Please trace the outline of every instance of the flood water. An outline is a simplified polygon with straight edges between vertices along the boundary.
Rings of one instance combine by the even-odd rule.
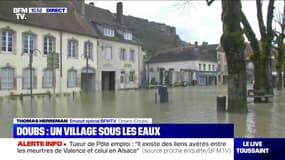
[[[4,98],[0,99],[0,138],[8,138],[12,137],[12,122],[13,118],[18,117],[53,118],[51,117],[68,118],[82,118],[86,117],[91,118],[130,118],[134,117],[139,118],[152,118],[153,123],[234,123],[235,127],[235,137],[285,137],[285,91],[276,91],[271,103],[254,104],[249,97],[248,104],[249,113],[245,114],[216,113],[216,97],[220,95],[226,95],[226,87],[216,87],[218,86],[206,87],[199,86],[195,87],[185,87],[169,88],[169,103],[163,104],[159,103],[155,104],[155,96],[156,89],[127,90],[123,91],[105,92],[98,92],[73,96],[67,96],[57,97],[54,101],[46,97],[34,97],[32,107],[30,104],[30,97],[25,97],[22,102],[18,99]]]

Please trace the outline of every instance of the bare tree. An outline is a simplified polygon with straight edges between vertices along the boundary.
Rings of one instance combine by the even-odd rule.
[[[283,5],[283,12],[277,11],[275,17],[275,22],[278,24],[279,28],[280,29],[275,28],[276,48],[275,46],[276,50],[277,48],[278,54],[276,67],[277,71],[277,90],[281,90],[282,88],[282,71],[284,71],[284,67],[283,69],[285,63],[284,56],[284,43],[285,33],[284,35],[285,29],[285,0],[284,0]],[[285,77],[284,79],[284,88],[285,86]]]
[[[241,16],[242,12],[241,7],[242,9],[241,1],[239,0],[229,1],[231,0],[222,0],[222,11],[223,33],[221,39],[221,44],[223,47],[225,52],[228,65],[228,74],[229,72],[228,81],[228,112],[248,112],[247,106],[246,77],[246,71],[244,55],[245,41],[244,43],[243,32],[241,26]],[[215,0],[206,0],[207,4],[209,5]]]
[[[257,14],[258,23],[259,27],[260,34],[261,36],[260,45],[253,30],[244,13],[242,11],[241,15],[243,27],[246,36],[249,41],[254,53],[252,59],[254,66],[254,72],[255,80],[254,89],[256,90],[260,90],[268,94],[273,94],[272,71],[272,61],[271,56],[272,42],[274,37],[274,33],[272,27],[273,16],[274,4],[275,0],[269,0],[267,13],[266,24],[265,24],[263,19],[262,4],[263,0],[256,0]],[[261,100],[260,98],[254,98],[257,102]]]

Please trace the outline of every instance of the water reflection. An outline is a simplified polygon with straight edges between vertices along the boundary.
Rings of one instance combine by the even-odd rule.
[[[154,96],[157,90],[153,89],[149,89],[107,92],[100,92],[76,95],[75,97],[69,96],[56,97],[54,100],[47,97],[35,97],[31,108],[29,97],[25,97],[22,101],[15,99],[4,98],[0,99],[0,137],[11,137],[12,133],[12,119],[15,117],[86,117],[92,118],[109,117],[139,117],[152,118],[154,123],[235,123],[235,137],[285,137],[285,130],[283,127],[285,120],[284,114],[285,108],[284,92],[276,92],[273,99],[274,103],[254,104],[250,98],[248,103],[249,112],[245,114],[216,113],[216,97],[219,95],[226,95],[226,87],[179,87],[179,88],[169,88],[169,103],[163,104],[157,103],[156,105]]]

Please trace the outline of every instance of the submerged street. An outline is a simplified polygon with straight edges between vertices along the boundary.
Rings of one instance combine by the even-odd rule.
[[[155,95],[156,89],[125,90],[110,92],[81,93],[81,95],[56,97],[55,101],[46,96],[42,97],[34,97],[32,107],[30,104],[30,97],[24,97],[23,101],[11,98],[4,98],[0,99],[0,137],[4,138],[8,138],[12,137],[12,128],[13,118],[17,117],[21,118],[28,117],[33,117],[37,118],[41,117],[50,118],[54,117],[65,118],[117,118],[152,118],[154,123],[235,123],[235,137],[285,137],[285,131],[284,125],[285,119],[285,91],[275,91],[275,95],[270,103],[266,103],[254,104],[252,98],[248,98],[248,106],[249,112],[245,114],[217,113],[216,108],[216,97],[220,95],[227,95],[226,86],[213,86],[209,87],[201,86],[190,87],[185,87],[169,88],[169,103],[161,104],[158,101],[155,105]]]

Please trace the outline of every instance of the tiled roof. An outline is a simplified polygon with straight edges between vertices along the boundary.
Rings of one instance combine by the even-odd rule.
[[[0,20],[7,21],[19,24],[24,24],[44,28],[57,30],[61,31],[74,33],[96,37],[98,34],[94,30],[88,23],[85,18],[78,13],[73,5],[71,1],[64,0],[56,1],[52,1],[18,0],[2,0],[0,3]],[[12,13],[15,7],[27,8],[32,7],[67,7],[67,13],[63,14],[44,14],[40,13],[36,14],[26,14],[27,20],[17,20],[16,15]]]
[[[100,36],[102,38],[106,39],[119,41],[127,43],[132,43],[139,44],[140,42],[136,37],[133,33],[132,35],[132,40],[125,40],[124,37],[123,32],[126,31],[130,31],[126,25],[122,24],[119,23],[116,19],[115,15],[108,10],[104,9],[89,5],[86,4],[85,7],[85,16],[86,18]],[[114,30],[115,32],[115,37],[110,37],[104,36],[103,30],[99,28],[101,27],[107,27]]]
[[[216,56],[217,50],[216,50],[218,45],[214,44],[212,45],[208,45],[194,46],[180,47],[165,51],[160,52],[157,56],[153,57],[149,62],[149,63],[166,62],[184,61],[187,60],[198,60],[203,61],[216,62],[217,60]]]
[[[91,6],[86,4],[85,7],[85,12],[86,18],[90,21],[95,22],[99,24],[105,25],[109,25],[115,27],[117,27],[119,25],[116,21],[115,18],[110,11],[105,9],[99,8],[95,6]]]

